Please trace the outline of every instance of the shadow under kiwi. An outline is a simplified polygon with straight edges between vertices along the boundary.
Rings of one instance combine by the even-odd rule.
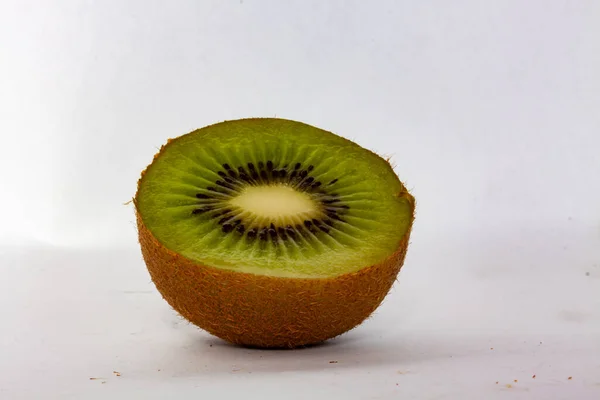
[[[177,371],[176,376],[195,376],[207,374],[303,372],[301,371],[322,371],[334,369],[365,368],[387,366],[396,366],[403,363],[410,364],[447,357],[452,354],[452,348],[435,336],[419,337],[409,334],[405,336],[396,334],[390,336],[373,334],[372,330],[360,330],[356,329],[335,338],[315,344],[291,349],[287,348],[271,348],[267,349],[244,346],[229,343],[205,333],[195,337],[189,336],[188,344],[178,349],[172,349],[177,353],[170,356],[180,360],[180,366],[187,365]]]

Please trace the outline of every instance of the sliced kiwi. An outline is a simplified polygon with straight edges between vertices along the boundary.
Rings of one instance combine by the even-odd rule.
[[[212,333],[232,342],[265,346],[295,346],[322,340],[340,334],[358,324],[376,308],[388,291],[403,262],[414,215],[414,201],[386,160],[350,141],[334,134],[300,122],[269,118],[229,121],[209,126],[168,141],[141,176],[135,200],[143,254],[154,281],[166,300],[188,319]],[[325,329],[319,317],[305,318],[316,311],[342,320],[331,320],[333,329]],[[330,302],[334,300],[350,302],[343,307]],[[252,320],[238,313],[246,309]],[[350,303],[353,311],[343,317]]]

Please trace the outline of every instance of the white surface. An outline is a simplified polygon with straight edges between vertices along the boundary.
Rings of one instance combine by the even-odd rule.
[[[296,1],[6,1],[0,2],[0,130],[2,136],[0,254],[0,399],[203,398],[381,399],[396,398],[451,399],[539,398],[544,399],[600,399],[600,194],[600,113],[600,3],[593,1],[412,2]],[[133,196],[138,175],[164,140],[216,121],[253,116],[276,116],[300,120],[338,133],[393,159],[398,173],[418,199],[418,212],[412,243],[401,277],[384,304],[366,324],[326,345],[298,351],[258,351],[230,347],[181,321],[157,294],[140,258],[131,207],[122,205]]]

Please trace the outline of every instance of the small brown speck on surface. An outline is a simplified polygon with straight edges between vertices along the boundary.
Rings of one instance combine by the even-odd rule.
[[[334,360],[328,362],[331,364],[335,364],[339,362],[338,361]]]
[[[570,376],[569,375],[568,380],[572,380],[572,376]]]
[[[106,381],[102,381],[101,384],[106,384]]]
[[[121,375],[121,373],[117,371],[113,371],[113,375],[114,374],[118,377],[122,376]]]
[[[508,388],[512,388],[512,386],[513,385],[509,384],[504,385]]]
[[[494,348],[492,347],[490,347],[490,350],[494,350]]]
[[[532,377],[532,379],[535,379],[536,377],[535,373]]]
[[[499,384],[499,381],[496,381],[495,384]]]
[[[91,377],[88,379],[93,380],[98,380],[101,378]]]
[[[514,382],[517,383],[519,381],[516,379],[514,379]]]

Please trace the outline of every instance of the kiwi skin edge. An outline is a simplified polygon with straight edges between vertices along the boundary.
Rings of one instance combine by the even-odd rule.
[[[328,278],[292,278],[265,276],[220,269],[201,264],[170,250],[161,244],[146,227],[136,207],[136,215],[139,241],[143,258],[156,288],[168,304],[186,319],[203,330],[228,342],[239,345],[262,348],[294,348],[319,343],[343,334],[364,322],[379,306],[387,295],[404,263],[414,219],[415,199],[409,192],[403,191],[397,196],[407,198],[412,205],[413,211],[407,231],[394,253],[380,263],[354,272]],[[164,145],[155,157],[163,150]]]

